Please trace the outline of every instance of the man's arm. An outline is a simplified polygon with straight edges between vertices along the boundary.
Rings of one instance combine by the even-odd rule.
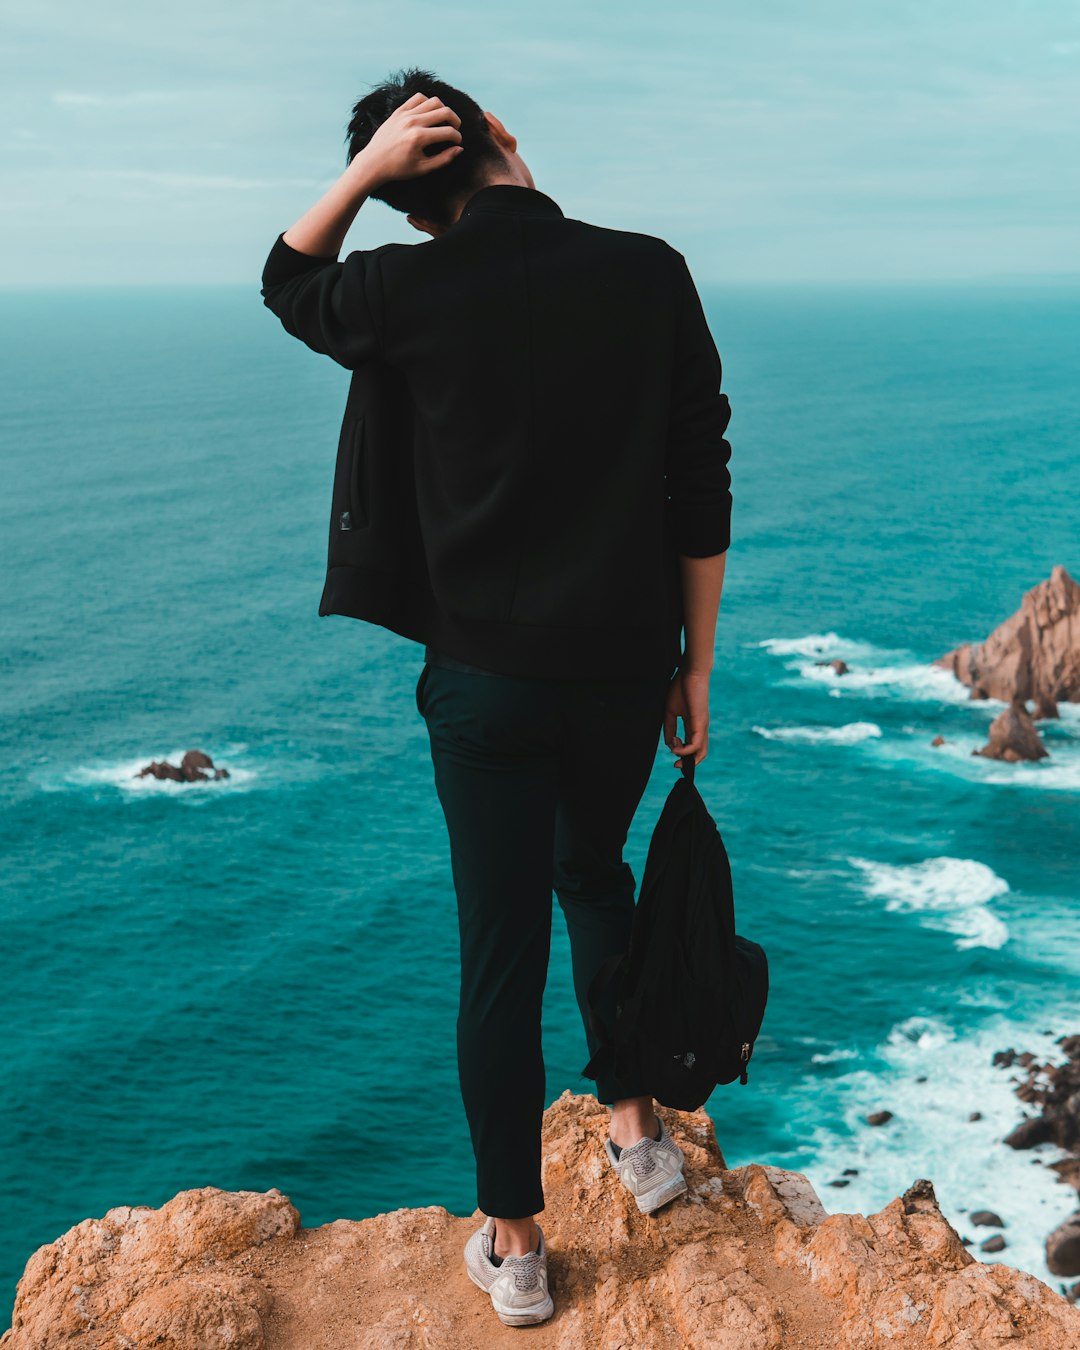
[[[711,671],[713,667],[717,619],[723,585],[726,562],[726,552],[706,557],[680,556],[680,562],[683,598],[685,642],[681,669],[697,673]]]
[[[363,203],[375,188],[386,181],[417,176],[446,163],[460,151],[459,116],[435,98],[418,93],[394,110],[335,183],[297,222],[277,237],[263,268],[261,293],[265,305],[278,316],[287,332],[351,370],[379,354],[381,342],[381,293],[376,250],[351,252],[342,262],[337,259],[344,239]],[[453,142],[434,155],[427,155],[427,148],[448,137]]]

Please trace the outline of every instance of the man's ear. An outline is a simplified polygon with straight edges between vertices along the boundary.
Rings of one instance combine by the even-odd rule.
[[[419,231],[429,234],[433,237],[440,235],[444,232],[445,227],[412,215],[408,214],[406,218],[409,224]]]

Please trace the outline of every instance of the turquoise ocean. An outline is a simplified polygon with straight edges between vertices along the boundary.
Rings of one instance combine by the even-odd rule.
[[[473,1161],[455,1073],[457,928],[446,835],[414,692],[423,648],[383,629],[317,611],[324,571],[332,466],[349,373],[287,337],[252,286],[7,291],[0,413],[0,725],[2,1078],[0,1272],[5,1325],[25,1260],[80,1220],[119,1205],[159,1205],[183,1188],[282,1189],[309,1226],[432,1202],[467,1215],[475,1204]],[[701,286],[732,404],[733,537],[718,628],[709,754],[697,779],[732,856],[739,929],[768,950],[772,993],[746,1085],[722,1086],[708,1103],[729,1167],[757,1161],[806,1171],[829,1209],[872,1212],[924,1176],[962,1235],[986,1237],[965,1215],[989,1207],[1005,1219],[1003,1260],[1046,1279],[1042,1239],[1078,1202],[1048,1167],[1054,1148],[1015,1153],[1000,1142],[1023,1114],[993,1051],[1011,1046],[1052,1055],[1054,1036],[1080,1031],[1077,859],[1080,855],[1080,705],[1044,726],[1049,759],[1020,767],[970,757],[1000,705],[980,702],[929,662],[963,640],[985,637],[1058,562],[1080,577],[1080,284],[995,283],[924,287]],[[548,1099],[591,1088],[558,907],[544,1017]],[[231,772],[227,781],[191,787],[132,778],[142,764],[196,747]],[[640,881],[652,826],[675,776],[672,757],[658,741],[657,762],[625,853]],[[863,1121],[875,1108],[894,1112],[885,1127]],[[840,657],[849,675],[816,663]]]

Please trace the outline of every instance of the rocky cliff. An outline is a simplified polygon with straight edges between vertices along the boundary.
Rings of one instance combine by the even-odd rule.
[[[434,1206],[304,1229],[295,1208],[281,1192],[226,1192],[211,1187],[181,1192],[159,1209],[123,1206],[82,1222],[32,1256],[19,1285],[13,1328],[0,1339],[0,1350],[454,1350],[520,1345],[523,1336],[534,1350],[907,1350],[914,1348],[1080,1350],[1080,1310],[1029,1273],[975,1259],[938,1209],[930,1181],[920,1180],[874,1215],[828,1213],[802,1174],[758,1164],[727,1170],[706,1113],[661,1112],[687,1157],[688,1193],[652,1217],[642,1217],[608,1171],[601,1147],[609,1114],[593,1097],[565,1093],[544,1114],[544,1225],[557,1310],[552,1321],[528,1330],[504,1328],[462,1270],[461,1248],[478,1221]]]
[[[939,658],[934,663],[950,670],[970,688],[972,698],[994,698],[1005,702],[1034,700],[1036,718],[1058,717],[1057,702],[1080,701],[1080,586],[1061,565],[1054,566],[1049,577],[1024,594],[1020,608],[980,643],[965,643]]]

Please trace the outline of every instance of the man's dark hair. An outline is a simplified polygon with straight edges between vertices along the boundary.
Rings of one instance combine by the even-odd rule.
[[[384,183],[369,195],[394,209],[447,227],[451,222],[455,202],[483,185],[491,174],[506,169],[506,158],[492,137],[482,109],[470,96],[438,79],[432,72],[410,67],[399,71],[355,103],[346,133],[349,163],[370,142],[371,138],[393,111],[416,93],[437,97],[460,117],[461,152],[451,157],[449,164],[416,177]],[[429,153],[442,149],[448,142],[440,142]]]

